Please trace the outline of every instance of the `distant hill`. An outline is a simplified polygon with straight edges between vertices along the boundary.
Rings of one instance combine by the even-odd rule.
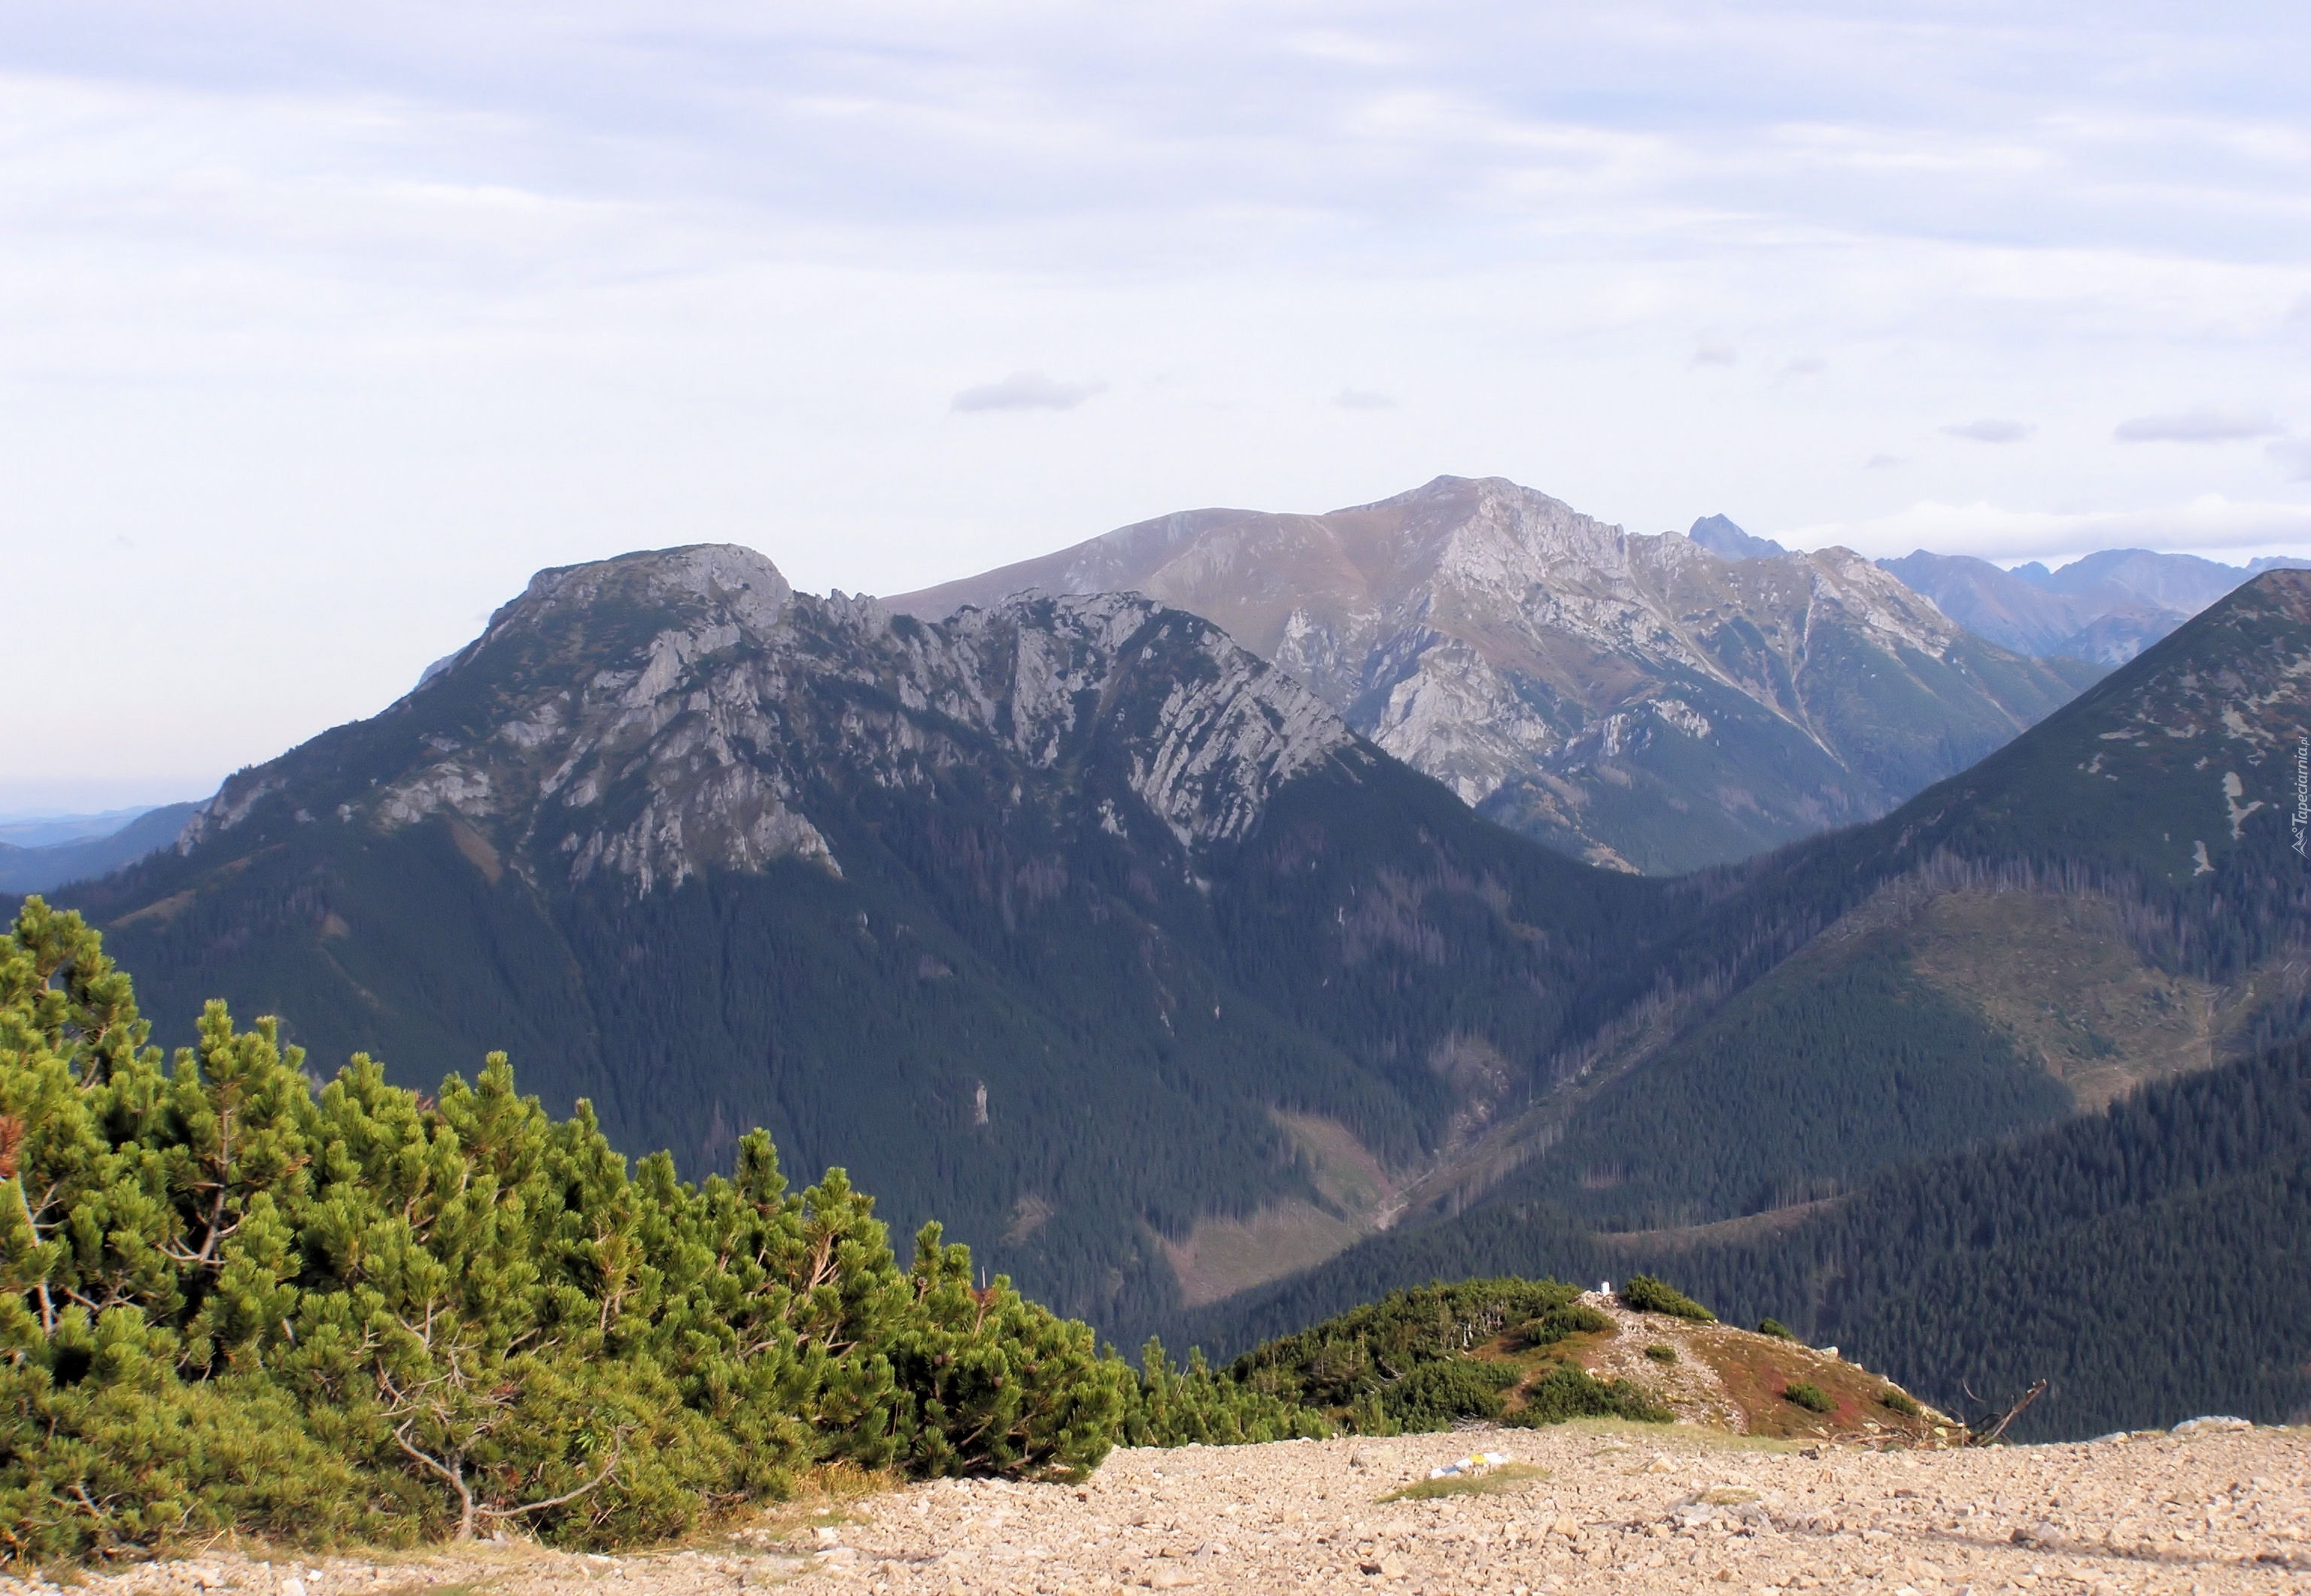
[[[1367,1434],[1438,1429],[1475,1421],[1526,1428],[1590,1416],[1679,1421],[1730,1434],[1917,1446],[1949,1435],[1949,1420],[1834,1350],[1817,1350],[1785,1334],[1766,1334],[1715,1321],[1701,1304],[1682,1301],[1680,1313],[1633,1304],[1654,1300],[1632,1289],[1612,1295],[1546,1279],[1496,1277],[1404,1287],[1242,1353],[1225,1370],[1228,1382],[1321,1413],[1336,1426]],[[1789,1393],[1801,1386],[1808,1401],[1792,1401]]]
[[[1936,554],[1923,551],[1878,563],[1935,602],[1950,618],[1993,642],[2037,658],[2067,657],[2115,665],[2124,663],[2247,580],[2266,570],[2311,568],[2311,561],[2268,557],[2237,568],[2191,555],[2129,549],[2090,554],[2053,571],[2036,562],[2006,571],[1979,558]]]
[[[48,891],[67,883],[98,877],[171,843],[198,806],[190,802],[136,812],[108,832],[31,845],[0,842],[0,893],[26,894]]]
[[[1731,861],[1822,830],[1868,819],[2002,744],[2100,674],[2092,665],[2031,660],[1982,641],[1869,562],[1843,549],[1789,554],[1716,516],[1696,524],[1696,536],[1633,536],[1506,480],[1441,477],[1409,493],[1319,516],[1205,509],[1139,523],[1040,558],[888,600],[894,609],[932,619],[1029,589],[1067,594],[1136,590],[1208,618],[1304,683],[1382,748],[1443,781],[1482,814],[1589,862],[1661,875]]]

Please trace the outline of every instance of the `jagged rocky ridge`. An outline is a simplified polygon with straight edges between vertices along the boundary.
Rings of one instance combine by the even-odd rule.
[[[871,600],[796,596],[769,560],[728,545],[542,571],[470,647],[428,672],[406,708],[426,729],[407,745],[411,763],[381,787],[312,791],[307,764],[293,758],[236,776],[193,816],[177,844],[185,854],[232,831],[265,798],[297,789],[299,818],[367,823],[388,833],[440,814],[486,827],[511,867],[529,879],[620,877],[643,895],[709,869],[754,871],[777,859],[804,859],[840,877],[842,864],[798,795],[829,769],[891,790],[934,791],[943,772],[968,757],[955,735],[990,738],[1029,770],[1059,772],[1103,733],[1130,746],[1116,777],[1183,847],[1242,837],[1281,784],[1326,758],[1370,763],[1346,726],[1304,688],[1235,646],[1218,630],[1131,596],[1020,599],[935,627],[901,619]],[[1122,691],[1160,656],[1165,670],[1156,694]],[[1127,824],[1109,798],[1101,821],[1120,833]],[[463,690],[471,677],[486,684],[483,702]]]
[[[1307,685],[1381,747],[1438,779],[1485,814],[1591,862],[1662,873],[1729,861],[1824,829],[1870,818],[2002,744],[2099,674],[2092,666],[2027,660],[1974,637],[1884,571],[1844,549],[1731,560],[1682,535],[1633,536],[1505,480],[1441,477],[1417,491],[1318,517],[1209,509],[1140,523],[1042,558],[889,600],[893,607],[931,617],[1031,589],[1063,593],[1137,589],[1205,616]]]

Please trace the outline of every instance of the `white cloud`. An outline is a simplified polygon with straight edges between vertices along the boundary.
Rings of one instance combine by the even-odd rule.
[[[2022,441],[2032,435],[2036,427],[2019,421],[2007,418],[1984,418],[1967,423],[1946,425],[1940,429],[1945,435],[1986,444],[2003,445]]]
[[[2286,438],[2272,441],[2266,448],[2267,456],[2288,472],[2289,481],[2311,482],[2311,438]]]
[[[718,0],[406,1],[390,8],[78,0],[10,10],[0,100],[0,568],[27,589],[102,586],[126,610],[266,615],[208,640],[194,673],[164,628],[131,629],[83,661],[75,699],[26,698],[10,730],[58,776],[225,768],[387,702],[538,566],[685,540],[759,545],[804,587],[894,591],[994,565],[1180,506],[1219,502],[1314,509],[1380,498],[1444,471],[1496,470],[1632,527],[1686,526],[1702,507],[1740,502],[1761,526],[1872,526],[1909,504],[2143,507],[2311,499],[2300,449],[2112,449],[2112,420],[2166,414],[2183,395],[2240,395],[2307,416],[2305,181],[2311,7],[1938,7],[1931,22],[1878,0],[1757,6],[1660,0],[1623,7],[1255,0],[1149,8],[862,0],[843,6],[732,7]],[[2039,425],[2028,448],[1949,448],[1936,429],[1991,402]],[[1420,397],[1343,424],[1308,373],[1356,372],[1355,393]],[[117,730],[98,746],[74,732],[92,701]],[[1059,373],[964,389],[1030,361]],[[2086,536],[2061,521],[2010,528],[2021,537]]]
[[[1345,387],[1333,397],[1332,403],[1338,407],[1353,410],[1382,410],[1395,408],[1396,402],[1390,395]]]
[[[2114,440],[2124,443],[2154,442],[2212,443],[2268,438],[2281,431],[2269,413],[2218,410],[2202,408],[2187,412],[2139,416],[2122,423],[2114,430]]]
[[[1104,382],[1060,382],[1040,371],[1016,371],[997,382],[964,389],[953,396],[951,409],[964,413],[1017,410],[1070,410],[1106,389]]]

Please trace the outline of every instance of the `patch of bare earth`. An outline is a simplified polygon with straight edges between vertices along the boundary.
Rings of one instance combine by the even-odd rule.
[[[1319,1200],[1286,1199],[1245,1217],[1201,1219],[1184,1241],[1164,1243],[1164,1251],[1188,1306],[1202,1305],[1323,1262],[1374,1232],[1387,1228],[1400,1210],[1396,1183],[1380,1161],[1342,1123],[1321,1117],[1276,1111],[1270,1117],[1285,1133]]]
[[[598,1590],[655,1596],[781,1585],[801,1596],[944,1596],[944,1592],[1098,1596],[1154,1589],[1236,1594],[1377,1591],[1409,1596],[1524,1596],[1564,1592],[1853,1592],[1887,1596],[2003,1592],[2298,1596],[2311,1590],[2311,1432],[2298,1429],[2149,1436],[2073,1445],[1931,1451],[1798,1448],[1688,1428],[1571,1424],[1554,1430],[1118,1452],[1084,1486],[929,1483],[862,1499],[842,1513],[773,1521],[764,1533],[660,1553],[595,1559],[510,1544],[392,1560],[214,1555],[91,1577],[92,1592],[187,1596],[205,1587],[262,1596],[324,1596],[486,1591],[508,1596],[571,1596]],[[1504,1452],[1539,1472],[1500,1491],[1383,1504],[1381,1498],[1475,1448]],[[0,1596],[25,1596],[22,1583],[0,1581]]]
[[[2211,1067],[2221,1060],[2229,1034],[2255,999],[2255,981],[2226,987],[2163,972],[2141,959],[2124,933],[2118,906],[2108,899],[2011,892],[1957,892],[1936,897],[1910,924],[1903,936],[1916,973],[2008,1032],[2022,1051],[2062,1082],[2083,1111],[2101,1107],[2142,1083]]]

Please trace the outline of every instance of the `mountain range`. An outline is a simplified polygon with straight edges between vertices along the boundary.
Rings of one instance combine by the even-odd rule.
[[[6,829],[17,834],[0,842],[0,893],[46,892],[64,884],[99,876],[172,843],[198,806],[181,802],[120,815],[26,824]]]
[[[1680,534],[1635,536],[1506,480],[1441,477],[1409,493],[1320,516],[1203,509],[1136,524],[1047,556],[887,600],[893,609],[932,619],[1031,589],[1067,595],[1134,590],[1205,617],[1301,682],[1379,747],[1443,782],[1478,812],[1591,863],[1662,874],[1729,862],[1814,833],[1869,819],[2003,744],[2100,674],[2093,665],[2024,658],[1971,634],[1888,572],[1844,549],[1731,560]],[[1729,522],[1698,528],[1728,547],[1742,534]]]
[[[230,780],[170,851],[67,896],[100,920],[152,1012],[183,1025],[213,994],[244,1014],[272,1013],[322,1061],[373,1051],[397,1079],[424,1086],[501,1046],[557,1109],[588,1096],[621,1147],[670,1147],[691,1172],[718,1167],[748,1126],[768,1126],[795,1167],[843,1164],[906,1225],[934,1215],[1053,1301],[1110,1320],[1175,1301],[1199,1225],[1278,1214],[1303,1222],[1311,1260],[1362,1234],[1376,1168],[1411,1169],[1474,1136],[1550,1055],[1642,990],[1649,883],[1589,868],[1501,831],[1356,735],[1309,691],[1202,620],[1138,597],[1022,597],[930,624],[862,601],[794,595],[771,563],[742,548],[682,548],[543,573],[475,641],[399,703]]]
[[[2033,657],[2067,657],[2114,665],[2124,662],[2265,569],[2311,569],[2311,562],[2285,557],[2261,558],[2242,568],[2185,554],[2123,548],[2089,554],[2053,571],[2036,561],[2006,571],[1979,558],[1935,554],[1921,549],[1903,558],[1879,562],[1965,627],[1997,644]]]
[[[2311,880],[2301,867],[2298,760],[2311,734],[2311,574],[2267,571],[2074,696],[2061,672],[1980,641],[1885,571],[1841,551],[1790,555],[1716,517],[1687,536],[1631,537],[1512,484],[1453,480],[1326,518],[1206,511],[1142,525],[962,591],[893,600],[801,595],[752,550],[688,546],[544,571],[400,702],[230,779],[162,850],[59,894],[100,924],[168,1041],[186,1042],[202,999],[274,1016],[323,1069],[362,1051],[420,1089],[502,1047],[556,1113],[589,1099],[616,1146],[671,1148],[688,1174],[725,1168],[749,1127],[767,1127],[794,1169],[846,1165],[902,1228],[934,1216],[1035,1294],[1124,1338],[1158,1329],[1223,1349],[1462,1266],[1588,1275],[1648,1260],[1828,1339],[1849,1332],[1940,1397],[1988,1355],[1947,1302],[1994,1300],[1982,1257],[2049,1272],[2089,1245],[2153,1293],[2182,1290],[2160,1217],[2232,1199],[2227,1257],[2271,1247],[2298,1204],[2280,1144],[2237,1130],[2296,1090],[2286,1051],[2311,1031]],[[1783,846],[1667,879],[1669,820],[1721,805],[1746,771],[1775,777]],[[1949,1296],[1926,1304],[1871,1260],[1930,1222]],[[1876,771],[1863,824],[1800,809],[1792,768],[1824,783]],[[1949,1193],[1985,1197],[2008,1252],[1949,1240]],[[2237,1310],[2265,1355],[2292,1347],[2283,1292]],[[1994,751],[1937,781],[1938,768],[1970,726]],[[2293,1388],[2276,1374],[2242,1392],[2269,1411]],[[2036,1196],[2072,1169],[2082,1207]]]
[[[2248,583],[1992,758],[1865,828],[1808,842],[1718,878],[1713,903],[1681,904],[1694,943],[1659,953],[1687,990],[1731,948],[1766,969],[1591,1068],[1549,1112],[1498,1132],[1530,1150],[1522,1165],[1459,1208],[1374,1235],[1322,1266],[1161,1325],[1169,1335],[1232,1350],[1412,1280],[1504,1272],[1590,1278],[1647,1267],[1675,1275],[1734,1313],[1774,1316],[1953,1403],[2055,1375],[2061,1385],[2020,1433],[2070,1436],[2220,1409],[2274,1418],[2311,1415],[2311,874],[2303,868],[2305,752],[2311,737],[2311,576],[2282,571]],[[1971,1116],[1974,1135],[1919,1134],[1938,1107]]]
[[[718,1167],[749,1125],[768,1126],[797,1167],[844,1164],[906,1224],[935,1213],[1040,1294],[1115,1329],[1148,1325],[1440,1222],[1519,1204],[1594,1230],[1703,1226],[1819,1199],[1906,1162],[2050,1128],[2153,1081],[2214,1068],[2302,1028],[2304,876],[2282,841],[2311,653],[2311,578],[2267,574],[1970,771],[1871,825],[1673,882],[1588,868],[1495,824],[1356,731],[1312,690],[1203,619],[1142,597],[1025,595],[928,622],[863,599],[798,596],[760,554],[706,546],[546,571],[406,699],[231,780],[169,850],[73,894],[179,1038],[205,996],[274,1015],[323,1062],[372,1050],[397,1079],[423,1086],[501,1046],[557,1110],[588,1096],[621,1147],[670,1147],[691,1172]]]

